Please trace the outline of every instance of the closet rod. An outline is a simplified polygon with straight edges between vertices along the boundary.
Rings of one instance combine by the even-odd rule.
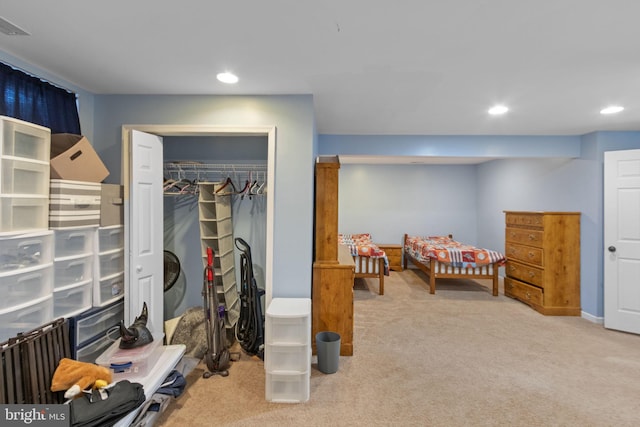
[[[233,164],[210,164],[191,162],[169,162],[164,164],[164,170],[168,172],[174,171],[175,172],[207,172],[230,173],[239,173],[253,171],[267,171],[267,164],[251,164],[247,163],[241,164],[237,163]]]

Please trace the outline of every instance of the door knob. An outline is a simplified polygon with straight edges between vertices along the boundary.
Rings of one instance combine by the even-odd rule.
[[[614,246],[609,246],[608,249],[608,251],[613,253],[614,252],[616,251],[616,247]]]
[[[137,265],[139,266],[136,266],[136,272],[140,273],[141,271],[142,273],[143,267],[141,265]]]

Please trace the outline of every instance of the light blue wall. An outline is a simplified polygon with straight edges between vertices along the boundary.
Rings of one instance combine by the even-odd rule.
[[[380,243],[401,243],[404,233],[419,235],[439,235],[453,233],[459,240],[475,244],[477,239],[476,190],[477,170],[475,166],[376,165],[354,164],[342,164],[339,173],[339,231],[343,233],[371,233],[374,240]]]
[[[276,126],[275,188],[269,190],[275,192],[274,260],[273,271],[273,297],[310,297],[311,286],[313,196],[313,136],[314,122],[312,96],[155,96],[119,95],[97,95],[95,99],[94,146],[111,172],[109,180],[119,180],[121,172],[121,126],[127,124],[156,124],[209,125],[247,127],[256,126]]]

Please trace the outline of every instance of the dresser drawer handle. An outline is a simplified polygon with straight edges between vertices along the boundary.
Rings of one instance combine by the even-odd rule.
[[[530,300],[531,299],[531,295],[530,292],[526,292],[525,295],[527,300]]]
[[[513,272],[517,270],[517,268],[515,266],[511,265],[509,267],[510,272]]]
[[[534,278],[536,274],[535,272],[530,270],[529,272],[529,276],[530,278]]]
[[[532,259],[533,258],[535,257],[535,253],[531,252],[529,252],[528,255],[528,257]]]
[[[528,237],[530,241],[536,240],[536,236],[532,234],[529,234]]]

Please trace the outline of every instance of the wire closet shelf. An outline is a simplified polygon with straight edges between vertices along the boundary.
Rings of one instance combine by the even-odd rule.
[[[228,194],[257,196],[265,194],[267,177],[267,163],[215,163],[181,162],[164,162],[164,195],[173,195],[198,194],[199,183],[229,183]]]

